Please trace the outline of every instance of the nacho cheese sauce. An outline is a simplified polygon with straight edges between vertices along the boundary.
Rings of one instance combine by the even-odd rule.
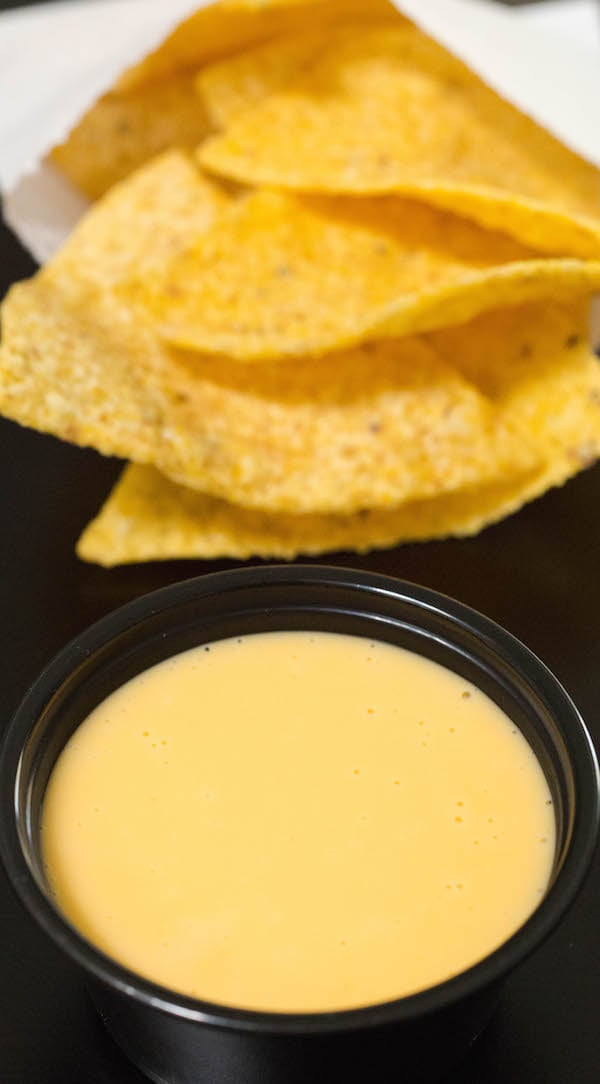
[[[514,932],[541,901],[551,873],[555,840],[553,807],[544,774],[522,734],[488,697],[445,668],[401,648],[356,637],[318,632],[275,632],[230,639],[195,648],[151,668],[116,691],[85,720],[64,749],[50,778],[41,829],[48,875],[60,909],[93,944],[137,973],[184,994],[243,1008],[286,1012],[341,1010],[394,999],[438,983],[481,959]]]

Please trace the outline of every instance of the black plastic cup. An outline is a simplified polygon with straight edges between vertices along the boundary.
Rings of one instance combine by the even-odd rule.
[[[7,872],[21,901],[51,938],[82,968],[94,1000],[109,1031],[134,1063],[159,1084],[296,1084],[337,1078],[353,1084],[382,1084],[395,1077],[408,1084],[440,1079],[463,1056],[491,1016],[502,980],[548,936],[573,901],[590,862],[596,838],[599,812],[598,768],[591,741],[576,707],[553,675],[525,646],[483,616],[439,594],[386,577],[353,570],[298,565],[251,568],[200,577],[153,593],[118,610],[80,635],[58,655],[30,690],[8,729],[0,763],[0,846]],[[292,629],[335,631],[381,640],[413,650],[453,670],[488,694],[520,728],[539,759],[551,789],[556,816],[557,842],[551,884],[535,913],[501,947],[458,976],[410,997],[349,1011],[307,1014],[278,1014],[239,1010],[182,996],[134,974],[95,948],[57,911],[45,877],[40,846],[41,805],[51,770],[72,732],[100,701],[130,678],[167,657],[201,643],[262,631]]]

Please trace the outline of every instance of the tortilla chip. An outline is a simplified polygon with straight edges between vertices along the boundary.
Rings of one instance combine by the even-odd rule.
[[[587,467],[600,456],[600,363],[585,343],[586,315],[582,308],[536,306],[476,318],[471,325],[433,335],[431,340],[455,365],[462,361],[463,370],[495,401],[497,408],[525,431],[544,459],[543,466],[517,478],[404,504],[395,509],[367,510],[348,516],[326,516],[275,514],[242,508],[174,484],[153,469],[129,466],[98,516],[82,535],[77,552],[84,559],[109,566],[128,562],[175,558],[253,557],[286,558],[343,549],[365,551],[403,542],[474,534]]]
[[[269,41],[255,48],[214,63],[201,70],[195,81],[196,90],[213,126],[218,129],[226,127],[241,114],[284,86],[314,65],[329,48],[330,36],[324,35],[322,29]]]
[[[154,465],[187,485],[248,505],[295,511],[351,511],[367,503],[378,506],[488,481],[532,468],[537,456],[506,422],[497,420],[495,410],[425,344],[416,340],[388,341],[324,359],[302,359],[294,366],[241,366],[229,360],[185,355],[162,345],[139,312],[125,308],[116,291],[125,282],[142,282],[221,212],[227,201],[181,152],[167,152],[114,189],[89,211],[58,256],[31,282],[16,286],[4,306],[4,340],[0,358],[0,405],[12,418],[100,450]]]
[[[198,10],[176,28],[158,48],[122,75],[115,89],[119,92],[126,92],[143,84],[186,69],[196,69],[201,65],[235,53],[282,34],[295,34],[315,25],[326,27],[342,18],[388,19],[396,23],[404,20],[389,0],[220,0]]]
[[[229,558],[244,560],[254,556],[286,559],[343,550],[362,553],[406,542],[476,534],[484,527],[518,509],[522,503],[543,491],[537,474],[519,483],[504,483],[407,504],[395,510],[366,510],[349,517],[279,514],[246,509],[174,484],[153,468],[134,465],[129,466],[98,515],[84,531],[76,547],[79,558],[108,567],[136,562],[175,559],[206,559]]]
[[[13,289],[4,307],[4,341],[0,354],[0,410],[15,420],[100,451],[154,465],[178,481],[242,505],[297,512],[350,512],[365,506],[380,507],[519,474],[537,465],[538,457],[524,437],[424,343],[417,340],[390,341],[320,360],[304,359],[292,368],[275,364],[248,368],[226,360],[190,357],[164,348],[149,328],[116,303],[111,294],[88,290],[77,293],[59,268]]]
[[[196,236],[209,227],[228,206],[229,199],[218,185],[203,176],[188,154],[172,149],[160,155],[115,187],[87,212],[58,254],[42,273],[52,278],[58,273],[65,289],[79,290],[85,285],[111,290],[119,284],[157,275],[171,259],[186,247],[190,236]]]
[[[445,492],[528,471],[539,462],[526,437],[512,429],[510,419],[500,420],[483,396],[473,390],[425,342],[409,338],[369,344],[321,359],[300,359],[292,368],[275,362],[248,368],[228,359],[187,357],[185,364],[189,401],[187,423],[191,433],[219,448],[220,485],[212,468],[210,485],[206,483],[207,470],[198,463],[191,487],[217,494],[244,506],[300,512],[350,512],[365,507],[389,507],[409,499]]]
[[[600,361],[588,346],[585,307],[579,309],[556,305],[547,307],[543,317],[533,321],[526,309],[513,309],[480,317],[464,327],[448,329],[430,336],[428,341],[443,356],[524,432],[538,451],[547,456],[544,474],[544,489],[559,484],[580,469],[591,465],[599,455],[600,417]]]
[[[479,395],[426,345],[414,340],[382,343],[322,360],[302,359],[291,369],[277,364],[248,368],[225,359],[189,356],[164,348],[136,310],[127,309],[115,292],[123,282],[142,281],[213,219],[228,202],[181,152],[168,152],[113,190],[89,211],[59,255],[31,282],[15,287],[4,307],[4,341],[0,359],[0,407],[13,418],[99,450],[156,465],[179,481],[243,504],[290,510],[351,511],[367,502],[377,506],[482,482],[530,469],[538,460],[528,447]]]
[[[50,153],[51,161],[80,189],[94,201],[117,183],[164,149],[173,147],[194,148],[209,131],[208,117],[194,91],[192,75],[184,73],[170,76],[155,84],[142,87],[123,96],[107,94],[91,108],[63,142]]]
[[[152,468],[129,465],[98,515],[85,530],[77,544],[77,554],[81,559],[108,567],[135,562],[188,558],[213,559],[228,557],[243,560],[255,556],[286,559],[344,549],[363,552],[373,548],[384,548],[411,537],[435,537],[437,532],[447,535],[464,511],[465,533],[479,528],[481,496],[476,493],[462,497],[456,494],[392,511],[368,512],[348,517],[274,514],[241,508],[174,484]]]
[[[532,258],[532,252],[508,237],[482,230],[472,223],[424,205],[387,196],[370,200],[299,198],[261,190],[239,201],[167,268],[162,279],[152,280],[141,290],[123,296],[143,302],[164,338],[179,347],[253,362],[320,354],[352,346],[368,338],[409,335],[463,322],[482,311],[541,298],[559,298],[592,291],[600,285],[600,262]]]
[[[198,151],[204,167],[247,184],[360,195],[395,192],[425,200],[471,217],[489,227],[509,231],[525,243],[549,252],[587,256],[600,254],[600,172],[492,91],[468,68],[409,22],[397,26],[340,28],[329,33],[325,48],[305,72],[293,78],[298,43],[294,41],[272,44],[272,52],[283,51],[277,60],[266,62],[264,50],[255,53],[254,98],[264,97],[251,109],[235,114],[225,132],[206,141]],[[234,62],[230,70],[233,97],[241,73],[247,86],[253,58],[249,55],[241,66]],[[288,52],[291,79],[282,87],[280,73]]]

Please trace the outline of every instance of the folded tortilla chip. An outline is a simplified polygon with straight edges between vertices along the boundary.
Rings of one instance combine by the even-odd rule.
[[[123,296],[143,303],[164,339],[179,347],[253,362],[327,353],[376,337],[398,337],[465,322],[479,312],[541,298],[562,298],[571,293],[591,292],[600,285],[600,262],[533,258],[532,252],[504,235],[486,231],[468,221],[422,204],[391,197],[362,200],[295,197],[263,190],[239,200],[165,269],[164,275]]]
[[[546,454],[546,487],[559,484],[579,469],[589,466],[598,458],[600,425],[600,360],[589,347],[585,310],[558,305],[546,307],[544,316],[532,321],[527,309],[514,309],[477,318],[468,325],[432,334],[428,340],[456,371],[460,372],[493,402],[524,432],[540,454]]]
[[[227,130],[203,143],[198,153],[206,168],[248,184],[359,195],[395,192],[425,200],[470,217],[491,228],[507,231],[541,251],[587,256],[600,254],[600,172],[491,90],[462,63],[409,22],[396,26],[334,29],[310,62],[303,54],[296,38],[275,42],[200,78],[210,112],[222,120],[230,112]],[[239,100],[244,92],[255,105],[240,111]],[[287,64],[289,81],[282,77]]]
[[[208,116],[194,91],[192,76],[188,73],[173,75],[124,95],[107,94],[94,104],[63,142],[51,152],[50,159],[68,178],[92,200],[97,199],[117,183],[163,150],[176,147],[193,149],[210,131]]]
[[[195,80],[195,87],[213,126],[217,129],[224,129],[240,115],[314,66],[330,47],[330,34],[324,35],[322,29],[313,30],[290,37],[277,38],[207,66],[200,71]]]
[[[521,478],[519,487],[507,482],[402,505],[396,510],[365,511],[351,516],[323,516],[271,513],[242,508],[173,483],[151,467],[129,465],[97,517],[87,527],[76,546],[79,558],[108,567],[137,562],[176,559],[210,559],[227,558],[243,560],[253,557],[289,559],[343,550],[362,553],[407,542],[474,535],[486,526],[517,510],[526,501],[544,491],[540,475],[532,475],[528,482]]]
[[[187,242],[189,232],[197,235],[228,203],[183,153],[169,151],[112,190],[90,210],[57,257],[32,281],[15,287],[3,308],[3,345],[0,354],[0,409],[17,420],[102,451],[154,465],[181,482],[244,505],[295,511],[352,511],[365,505],[382,506],[521,473],[537,465],[537,455],[488,402],[425,344],[414,339],[377,343],[323,359],[301,359],[292,367],[275,364],[249,367],[221,358],[187,356],[162,345],[139,312],[124,305],[117,291],[123,282],[145,281]]]
[[[218,184],[203,176],[188,154],[177,150],[170,150],[158,156],[111,190],[87,212],[56,256],[42,273],[51,279],[58,275],[64,288],[80,291],[85,285],[112,290],[121,283],[156,276],[172,258],[185,249],[190,236],[197,236],[211,225],[228,206],[229,198]]]
[[[300,33],[310,27],[318,25],[324,28],[342,18],[387,19],[397,24],[404,19],[388,0],[219,0],[201,8],[184,21],[151,53],[121,76],[115,88],[117,92],[126,92],[146,83],[183,70],[197,68],[201,65],[232,54],[279,35]]]
[[[86,529],[77,547],[80,558],[107,566],[140,561],[185,558],[285,558],[345,549],[364,551],[410,541],[469,535],[515,511],[553,486],[559,485],[600,456],[600,364],[584,343],[583,322],[564,310],[548,318],[552,330],[547,334],[538,323],[539,343],[532,340],[529,321],[516,310],[508,319],[514,354],[506,376],[492,322],[464,363],[522,424],[528,427],[538,448],[546,454],[545,466],[529,474],[490,485],[403,504],[397,509],[363,511],[351,516],[285,515],[244,509],[174,484],[151,468],[129,466],[98,516]],[[444,348],[454,359],[469,342],[477,342],[472,330],[481,331],[481,327],[451,332]],[[566,337],[552,347],[549,339],[566,331]],[[486,372],[485,349],[492,347],[491,364]]]
[[[515,479],[418,501],[409,501],[396,509],[366,510],[351,516],[284,515],[244,509],[173,484],[153,469],[129,467],[95,521],[88,527],[79,544],[80,557],[107,565],[154,559],[231,557],[242,559],[254,555],[285,558],[347,548],[362,551],[406,541],[472,534],[514,511],[549,488],[561,484],[600,456],[600,363],[585,344],[586,315],[581,307],[537,306],[479,317],[466,327],[440,332],[429,339],[454,364],[461,363],[467,375],[526,431],[545,460],[543,467]]]
[[[354,19],[375,17],[379,20],[401,24],[404,18],[386,0],[294,0],[222,0],[198,11],[182,24],[158,49],[129,71],[85,113],[64,141],[51,152],[51,161],[93,201],[155,155],[168,148],[193,148],[211,132],[208,115],[194,89],[194,78],[199,64],[269,39],[276,33],[302,30],[307,26],[319,25],[323,35],[327,26],[350,13]]]
[[[77,545],[77,554],[81,559],[108,567],[135,562],[191,558],[203,559],[232,558],[244,560],[254,556],[291,559],[299,555],[312,555],[338,550],[365,552],[374,548],[384,548],[410,538],[425,538],[453,533],[453,525],[460,523],[466,535],[479,529],[486,498],[477,491],[464,496],[456,494],[402,507],[396,511],[363,512],[350,517],[275,514],[245,509],[174,484],[153,468],[133,465],[127,468],[99,514],[84,531]],[[506,486],[491,487],[488,503],[495,507]]]
[[[98,450],[156,466],[176,480],[243,505],[292,511],[353,511],[364,506],[377,507],[521,474],[539,462],[527,438],[448,366],[428,345],[416,339],[384,342],[320,360],[304,359],[295,366],[244,366],[222,359],[189,357],[164,348],[148,327],[107,292],[86,285],[78,292],[59,267],[13,289],[3,308],[3,343],[0,353],[0,411],[17,421]]]

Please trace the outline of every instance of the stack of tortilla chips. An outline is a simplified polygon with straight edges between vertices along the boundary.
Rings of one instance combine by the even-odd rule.
[[[79,542],[81,557],[106,564],[174,557],[289,557],[338,549],[366,550],[403,541],[473,533],[590,464],[600,455],[600,367],[587,342],[588,302],[600,285],[600,174],[484,85],[481,80],[383,0],[224,0],[198,12],[93,107],[51,159],[94,203],[59,254],[30,281],[15,285],[3,306],[0,360],[0,411],[24,424],[132,461],[104,507]]]

